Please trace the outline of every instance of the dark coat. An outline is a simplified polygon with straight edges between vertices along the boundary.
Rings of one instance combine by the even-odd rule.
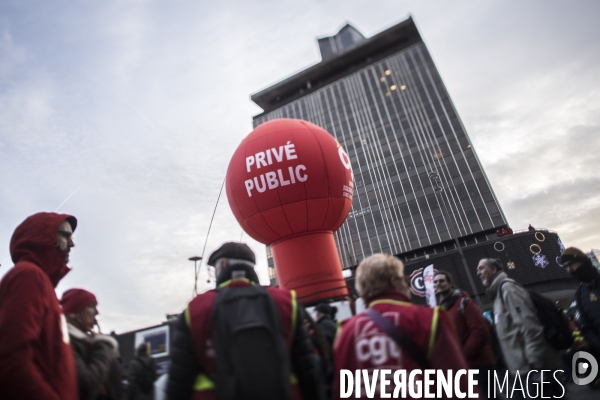
[[[600,354],[600,276],[590,283],[582,283],[576,292],[575,297],[580,314],[581,333],[584,335],[586,341],[596,354]]]
[[[66,322],[54,289],[57,284],[69,270],[64,261],[66,254],[56,248],[57,231],[62,222],[68,219],[75,225],[75,218],[64,214],[48,213],[38,213],[28,218],[15,230],[10,243],[11,256],[15,266],[5,275],[0,284],[0,392],[3,399],[77,400],[77,379],[74,360],[69,342]]]
[[[333,321],[329,315],[323,315],[317,322],[319,327],[328,341],[331,349],[333,349],[333,345],[337,331],[337,324]]]
[[[154,382],[157,377],[155,360],[149,356],[136,356],[130,363],[128,371],[129,384],[127,392],[127,396],[128,400],[153,400],[154,396]]]
[[[73,326],[69,324],[69,332],[74,356],[76,364],[80,400],[121,400],[121,388],[122,370],[118,356],[116,341],[110,337],[102,335],[98,335],[94,340]]]

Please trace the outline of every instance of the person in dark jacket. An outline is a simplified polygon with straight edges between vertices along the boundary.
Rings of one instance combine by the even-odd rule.
[[[590,347],[595,353],[600,355],[600,273],[593,265],[591,261],[583,251],[573,247],[569,247],[562,252],[561,257],[561,262],[570,274],[581,283],[575,294],[575,300],[580,313],[580,319],[581,331]]]
[[[328,341],[331,349],[333,349],[333,345],[335,338],[337,330],[337,325],[334,320],[337,309],[336,307],[333,307],[326,303],[319,303],[315,308],[316,321],[319,326],[321,330],[324,334]]]
[[[154,383],[157,377],[155,360],[149,355],[149,343],[143,343],[138,346],[136,350],[136,357],[130,363],[128,371],[129,384],[127,392],[127,396],[128,400],[154,400]]]
[[[313,347],[313,351],[317,358],[319,369],[325,385],[325,389],[327,394],[327,398],[330,398],[329,393],[333,377],[333,348],[320,327],[314,320],[308,312],[304,312],[304,323],[306,327]]]
[[[213,320],[212,315],[214,302],[220,291],[212,290],[194,297],[177,322],[172,345],[171,362],[167,387],[167,396],[168,400],[213,399],[226,387],[219,387],[217,368],[223,361],[216,352],[211,339]],[[273,300],[277,310],[276,315],[280,316],[285,344],[297,383],[292,382],[292,399],[320,400],[325,398],[324,389],[309,337],[302,321],[303,312],[301,306],[297,304],[294,293],[272,287],[265,287],[267,293]],[[208,265],[214,266],[217,279],[217,286],[232,291],[259,284],[258,278],[254,270],[255,256],[251,249],[244,243],[227,242],[209,256]],[[242,393],[243,399],[247,393]]]
[[[57,284],[71,270],[67,265],[70,250],[74,245],[72,237],[78,221],[71,215],[41,212],[30,216],[15,229],[10,244],[10,254],[15,265],[4,277],[0,283],[0,398],[5,399],[73,400],[78,398],[75,364],[70,346],[66,322],[54,290]]]
[[[487,381],[488,371],[493,371],[496,361],[490,340],[491,336],[489,328],[479,308],[470,298],[467,293],[456,288],[451,274],[445,271],[438,271],[433,280],[438,305],[445,309],[453,320],[458,340],[461,345],[464,356],[470,368],[479,370],[478,379],[481,397],[487,393]]]
[[[61,305],[67,318],[69,335],[76,364],[80,400],[121,400],[122,370],[120,362],[117,342],[113,337],[92,332],[96,324],[97,306],[97,301],[95,295],[83,289],[70,289],[63,293],[61,300]]]
[[[593,265],[591,261],[584,252],[577,248],[573,247],[569,247],[562,252],[561,257],[561,262],[570,274],[581,283],[575,294],[575,300],[579,313],[579,321],[580,331],[588,345],[590,351],[596,359],[600,359],[600,273]],[[594,387],[600,387],[600,376],[594,383]]]

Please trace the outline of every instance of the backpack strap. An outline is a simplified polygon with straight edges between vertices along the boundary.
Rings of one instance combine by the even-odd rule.
[[[470,300],[468,297],[463,297],[460,302],[459,307],[460,312],[463,317],[465,316],[466,303]]]
[[[506,283],[510,283],[514,284],[518,286],[519,285],[515,282],[507,280],[504,280],[500,285],[499,290],[498,288],[498,293],[501,299],[502,304],[504,307],[505,300],[504,302],[503,291],[503,287]]]
[[[394,324],[373,308],[367,308],[366,313],[380,329],[398,345],[403,351],[423,369],[427,369],[429,365],[429,362],[425,355],[413,340],[400,329],[394,325]]]

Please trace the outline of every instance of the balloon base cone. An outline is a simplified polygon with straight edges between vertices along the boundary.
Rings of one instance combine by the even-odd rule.
[[[342,274],[342,269],[332,231],[322,231],[309,233],[277,241],[271,245],[277,277],[280,287],[287,290],[295,290],[298,301],[302,303],[309,303],[332,298],[342,298],[348,295],[348,291],[345,280]]]

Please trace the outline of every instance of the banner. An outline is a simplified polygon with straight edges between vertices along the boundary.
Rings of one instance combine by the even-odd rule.
[[[138,345],[146,343],[149,349],[150,356],[155,357],[153,358],[168,356],[169,354],[169,325],[163,325],[158,327],[136,332],[135,335],[134,349],[137,349]]]
[[[423,279],[425,290],[425,295],[427,303],[430,307],[435,307],[437,304],[435,293],[434,283],[433,283],[436,271],[434,269],[433,263],[424,268],[423,273]]]

